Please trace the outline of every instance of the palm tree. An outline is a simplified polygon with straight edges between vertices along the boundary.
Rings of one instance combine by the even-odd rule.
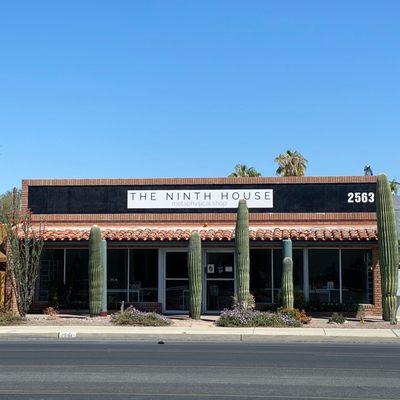
[[[275,158],[275,162],[279,165],[276,171],[276,174],[282,176],[304,176],[307,166],[308,161],[297,151],[286,150],[288,151],[279,155]]]
[[[260,174],[254,167],[249,167],[244,164],[237,164],[235,167],[235,171],[231,173],[228,177],[257,177],[261,176],[261,172]]]

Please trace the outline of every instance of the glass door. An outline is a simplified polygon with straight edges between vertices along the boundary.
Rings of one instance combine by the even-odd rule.
[[[205,263],[205,308],[207,312],[214,312],[223,310],[225,308],[230,308],[232,304],[232,299],[234,295],[235,283],[235,259],[233,251],[211,251],[206,252]]]

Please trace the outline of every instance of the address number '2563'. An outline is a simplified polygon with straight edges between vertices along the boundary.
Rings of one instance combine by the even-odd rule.
[[[375,193],[371,192],[350,192],[347,194],[348,198],[348,203],[374,203],[375,199]]]

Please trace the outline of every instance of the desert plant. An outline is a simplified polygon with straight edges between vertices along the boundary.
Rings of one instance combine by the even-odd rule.
[[[16,325],[22,323],[23,319],[21,317],[14,314],[9,310],[4,307],[0,307],[0,326],[11,325]]]
[[[100,314],[102,305],[104,282],[104,278],[103,273],[104,263],[102,251],[102,241],[100,228],[95,224],[90,230],[89,241],[89,261],[88,265],[89,271],[88,270],[89,284],[89,311],[91,316],[96,316]]]
[[[393,203],[393,199],[389,184],[386,175],[382,174],[377,177],[376,194],[376,205],[378,232],[378,241],[381,272],[382,299],[383,313],[383,319],[393,324],[397,323],[396,313],[397,309],[398,266],[399,260],[395,213]]]
[[[2,217],[4,222],[4,228],[6,236],[7,266],[6,272],[7,276],[7,281],[12,289],[13,294],[9,296],[9,303],[15,297],[17,309],[21,317],[24,317],[28,311],[32,303],[39,271],[40,259],[43,247],[44,239],[44,227],[42,223],[37,223],[35,228],[33,225],[31,212],[25,210],[21,212],[18,197],[18,191],[14,188],[11,208],[9,206]]]
[[[239,308],[234,308],[230,309],[226,309],[222,311],[220,317],[216,323],[217,326],[226,327],[297,327],[302,326],[300,322],[296,320],[293,316],[282,313],[264,312],[254,310]]]
[[[43,310],[43,312],[46,316],[47,314],[47,318],[52,320],[60,318],[59,317],[59,312],[56,308],[52,307],[48,307]]]
[[[278,308],[277,313],[287,315],[293,318],[303,324],[308,324],[311,320],[311,318],[305,311],[294,308]]]
[[[283,242],[283,256],[282,279],[282,302],[284,308],[293,308],[294,304],[293,281],[293,271],[292,248],[292,241],[289,239],[285,239]]]
[[[309,303],[306,299],[303,292],[299,290],[294,289],[293,294],[294,298],[294,302],[293,307],[302,310],[308,310],[309,308]],[[276,307],[283,307],[283,299],[281,291],[276,294],[274,298]]]
[[[343,324],[347,321],[343,315],[336,312],[334,312],[331,316],[328,321],[328,323]]]
[[[189,292],[189,314],[191,318],[196,319],[200,319],[201,312],[202,296],[202,277],[201,254],[201,238],[198,232],[193,232],[189,240],[188,263]]]
[[[159,314],[152,312],[142,312],[132,307],[129,307],[111,316],[111,322],[116,325],[121,325],[144,326],[167,326],[171,324],[171,321],[167,318]]]
[[[247,205],[245,200],[241,199],[239,202],[237,213],[237,220],[235,234],[235,248],[237,268],[237,272],[236,276],[237,282],[236,295],[237,301],[242,303],[245,308],[249,297],[250,275],[250,266],[249,243],[249,217]]]
[[[236,295],[232,297],[232,308],[239,308],[251,310],[254,310],[256,305],[254,296],[251,294],[249,294],[247,298],[243,300],[239,301]]]

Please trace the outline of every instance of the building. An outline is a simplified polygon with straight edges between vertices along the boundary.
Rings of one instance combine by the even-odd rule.
[[[156,310],[166,313],[186,312],[188,305],[187,242],[192,231],[199,231],[202,237],[203,259],[203,313],[213,313],[230,306],[235,286],[234,232],[237,205],[240,198],[246,198],[250,210],[251,291],[259,308],[266,307],[278,301],[280,294],[282,257],[281,242],[285,237],[293,239],[294,281],[296,292],[314,304],[364,304],[369,314],[379,315],[381,310],[380,270],[377,247],[378,243],[375,207],[376,177],[234,178],[31,180],[24,180],[22,186],[22,204],[31,210],[34,222],[45,221],[45,243],[35,301],[35,307],[44,307],[49,303],[65,309],[86,309],[88,301],[88,234],[93,223],[99,225],[107,242],[107,292],[109,309],[117,309],[122,301],[132,303],[139,308]]]

